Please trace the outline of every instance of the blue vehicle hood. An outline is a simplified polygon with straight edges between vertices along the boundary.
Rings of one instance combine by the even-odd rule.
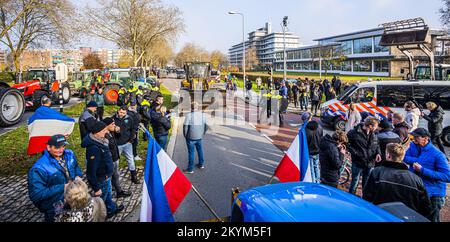
[[[401,222],[400,219],[380,208],[355,196],[337,189],[318,184],[301,183],[288,183],[271,185],[255,188],[245,192],[240,193],[235,201],[235,205],[239,206],[242,213],[243,213],[245,222]]]

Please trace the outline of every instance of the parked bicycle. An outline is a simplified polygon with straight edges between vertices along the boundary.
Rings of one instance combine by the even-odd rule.
[[[341,168],[340,173],[339,185],[343,185],[348,183],[350,181],[351,173],[351,155],[348,151],[344,157],[344,163]]]

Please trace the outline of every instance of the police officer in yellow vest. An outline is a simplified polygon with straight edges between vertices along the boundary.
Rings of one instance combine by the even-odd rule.
[[[140,112],[142,118],[142,122],[145,128],[146,128],[148,131],[151,118],[151,104],[148,100],[149,98],[148,96],[144,96],[144,97],[140,103],[139,106],[140,106],[139,110],[139,114]],[[147,137],[144,133],[143,135],[143,140],[146,141],[147,141]]]

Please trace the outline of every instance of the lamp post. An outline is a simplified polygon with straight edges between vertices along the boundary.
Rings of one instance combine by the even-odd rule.
[[[242,67],[243,71],[244,89],[245,91],[246,85],[246,73],[245,66],[246,62],[245,45],[245,18],[243,13],[236,12],[232,11],[231,11],[227,13],[231,15],[241,15],[242,17],[242,34],[243,56]]]
[[[288,80],[287,79],[287,61],[286,44],[286,33],[288,22],[288,16],[285,16],[283,19],[282,25],[283,33],[283,46],[284,52],[283,50],[284,64],[284,81]]]

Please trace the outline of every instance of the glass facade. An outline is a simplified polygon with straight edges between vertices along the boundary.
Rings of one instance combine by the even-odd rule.
[[[379,44],[381,40],[381,36],[378,36],[374,37],[374,49],[375,53],[384,52],[389,52],[389,47],[384,47],[379,45]]]
[[[365,38],[363,39],[357,39],[353,41],[353,53],[355,54],[372,53],[372,38]]]
[[[371,72],[372,70],[372,61],[368,60],[357,60],[353,61],[353,71],[356,72]]]
[[[349,55],[353,54],[352,47],[352,41],[344,41],[346,42],[342,42],[341,49],[342,47],[342,53],[345,55]]]
[[[374,63],[375,72],[389,72],[389,61],[385,60],[375,60]]]

